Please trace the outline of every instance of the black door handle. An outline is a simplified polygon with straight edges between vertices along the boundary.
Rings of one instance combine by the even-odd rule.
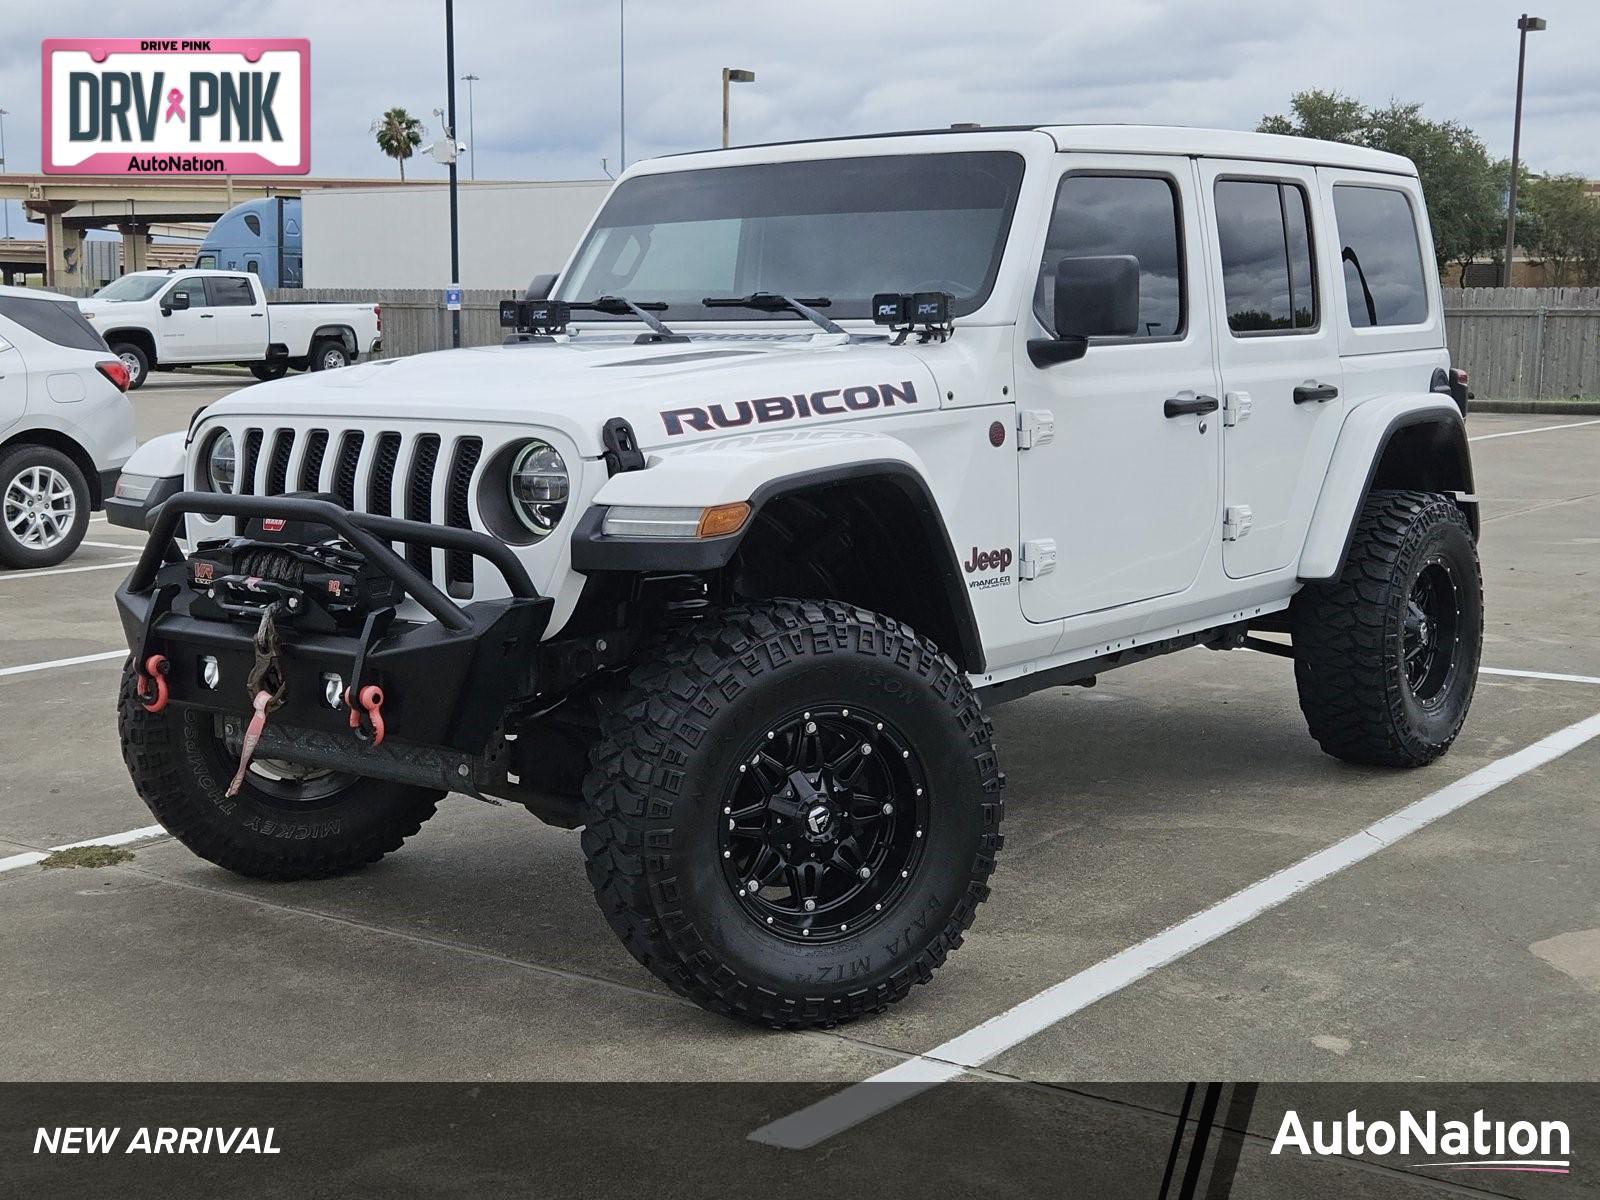
[[[1219,403],[1215,397],[1204,395],[1198,395],[1188,398],[1173,397],[1166,400],[1163,407],[1164,415],[1169,418],[1185,415],[1212,413],[1218,409]]]
[[[200,315],[200,319],[214,319],[214,314],[204,313]]]
[[[1293,399],[1295,404],[1303,404],[1311,402],[1326,402],[1336,398],[1339,393],[1337,386],[1329,384],[1312,383],[1295,387],[1293,391]]]

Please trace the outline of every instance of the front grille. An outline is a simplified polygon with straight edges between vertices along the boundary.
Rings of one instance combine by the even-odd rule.
[[[470,503],[475,477],[483,455],[483,440],[477,436],[455,439],[448,448],[440,434],[385,431],[368,440],[363,431],[251,427],[242,431],[243,452],[239,475],[241,494],[280,495],[292,490],[318,491],[328,454],[333,455],[329,487],[335,499],[346,508],[384,516],[394,515],[397,508],[407,520],[472,529]],[[443,579],[434,580],[456,599],[473,596],[474,556],[462,550],[443,553]],[[434,578],[432,549],[407,545],[403,550],[411,564],[428,577]],[[394,503],[397,477],[402,484],[399,504]],[[363,492],[366,504],[357,503]]]
[[[361,431],[352,430],[345,433],[342,438],[334,475],[333,488],[335,497],[346,509],[354,509],[357,473],[364,437]]]
[[[299,490],[315,492],[319,488],[322,466],[328,442],[328,431],[321,429],[313,429],[309,433],[304,454],[299,473]]]
[[[287,476],[294,440],[294,433],[289,430],[280,430],[276,435],[269,464],[267,485],[263,495],[280,495],[287,491]]]
[[[241,464],[238,478],[240,494],[255,495],[255,474],[262,442],[262,431],[258,429],[248,429],[245,436],[243,460]]]
[[[394,474],[401,446],[401,434],[393,432],[387,432],[379,435],[368,491],[368,511],[377,515],[392,516],[392,490]]]
[[[439,435],[430,433],[421,435],[415,442],[410,477],[407,489],[405,515],[408,520],[431,521],[431,499],[434,474],[440,443]],[[425,574],[431,574],[432,550],[428,547],[416,544],[406,546],[406,555],[411,564]]]
[[[457,443],[445,499],[445,523],[458,528],[470,528],[469,498],[471,481],[482,450],[482,439],[473,437],[461,439]],[[446,580],[448,593],[458,598],[471,596],[473,583],[473,558],[469,552],[457,550],[446,551]]]

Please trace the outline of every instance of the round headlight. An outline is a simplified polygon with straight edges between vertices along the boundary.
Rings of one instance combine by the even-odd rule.
[[[223,431],[210,442],[204,466],[205,479],[211,491],[231,494],[236,490],[237,460],[234,441],[229,432]]]
[[[520,520],[529,531],[541,538],[551,533],[559,523],[566,508],[569,496],[569,478],[564,461],[555,449],[543,441],[533,440],[521,448],[512,460],[509,476],[510,504]]]

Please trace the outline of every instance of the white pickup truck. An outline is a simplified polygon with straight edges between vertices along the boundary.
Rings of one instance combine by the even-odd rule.
[[[300,302],[268,304],[259,278],[247,272],[189,269],[134,272],[123,276],[79,304],[82,311],[129,370],[129,389],[141,387],[151,370],[180,365],[234,363],[247,366],[259,380],[279,378],[289,370],[320,370],[341,367],[376,352],[381,343],[381,307],[377,304]]]

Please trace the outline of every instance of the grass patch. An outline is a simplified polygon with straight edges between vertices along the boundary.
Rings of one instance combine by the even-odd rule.
[[[103,845],[88,845],[54,852],[38,864],[43,868],[73,868],[77,867],[94,868],[114,865],[130,860],[134,857],[133,852],[123,848]]]

